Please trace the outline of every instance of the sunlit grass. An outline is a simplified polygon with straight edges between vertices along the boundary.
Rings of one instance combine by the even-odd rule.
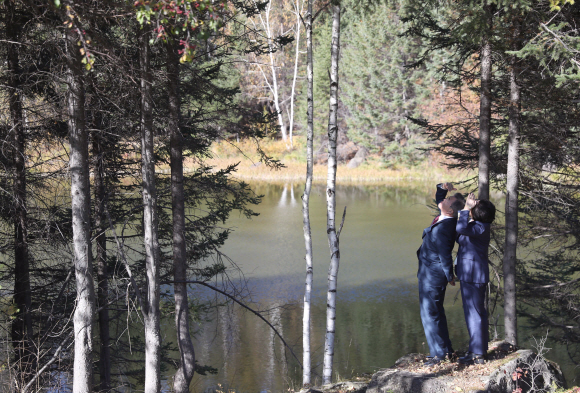
[[[261,141],[260,145],[264,152],[273,158],[281,161],[285,167],[276,171],[261,163],[253,142],[248,140],[237,142],[219,142],[212,146],[213,157],[205,162],[217,168],[222,168],[228,165],[239,163],[235,176],[247,180],[256,180],[272,182],[303,181],[306,176],[305,137],[295,137],[293,147],[289,149],[284,141]],[[458,181],[466,179],[470,174],[464,171],[450,170],[435,158],[431,157],[415,166],[408,166],[388,167],[380,157],[371,155],[366,162],[357,168],[349,168],[344,164],[339,164],[337,171],[337,183],[375,183],[396,182],[404,180],[441,182],[446,181]],[[328,169],[326,164],[314,165],[313,178],[315,182],[326,182]],[[191,161],[185,165],[189,167],[195,166]]]
[[[238,164],[237,170],[234,175],[241,179],[251,181],[262,181],[271,183],[304,182],[306,175],[306,138],[299,136],[294,138],[293,147],[280,140],[260,140],[260,146],[265,154],[282,163],[285,166],[277,171],[260,162],[260,156],[257,151],[255,142],[251,140],[215,142],[211,148],[211,158],[203,160],[204,164],[220,169],[229,165]],[[369,184],[396,183],[401,181],[424,182],[442,182],[446,181],[457,182],[471,177],[472,173],[456,170],[449,170],[443,163],[441,157],[431,156],[417,165],[406,165],[389,166],[378,154],[369,156],[366,162],[357,168],[348,168],[345,163],[339,163],[337,171],[337,182],[341,184],[362,183]],[[36,159],[31,163],[37,172],[59,171],[65,174],[68,164],[67,144],[45,149],[39,154],[35,154]],[[328,169],[326,164],[316,164],[313,169],[314,183],[326,183]],[[190,172],[200,165],[194,158],[186,158],[184,168],[186,172]],[[156,170],[158,174],[170,174],[168,163],[157,163]],[[130,158],[135,161],[134,171],[136,175],[140,172],[139,153],[137,149]],[[321,147],[315,143],[314,151]]]

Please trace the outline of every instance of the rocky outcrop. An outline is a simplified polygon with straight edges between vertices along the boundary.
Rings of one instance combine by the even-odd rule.
[[[366,148],[362,147],[357,151],[357,152],[354,157],[348,162],[347,167],[352,169],[356,168],[365,162],[366,158],[368,154],[368,150]]]
[[[422,366],[426,355],[416,354],[410,354],[398,360],[393,367],[381,370],[373,375],[368,384],[343,382],[318,389],[305,390],[301,392],[343,393],[348,392],[367,393],[514,393],[554,392],[558,388],[563,388],[566,384],[562,373],[558,365],[529,350],[522,350],[516,351],[508,344],[500,342],[491,345],[487,356],[488,360],[485,364],[466,366],[453,361],[447,361],[431,368]]]
[[[336,152],[337,156],[337,160],[340,162],[345,162],[350,160],[356,155],[359,150],[359,149],[355,143],[351,141],[348,141],[347,143],[337,146]]]

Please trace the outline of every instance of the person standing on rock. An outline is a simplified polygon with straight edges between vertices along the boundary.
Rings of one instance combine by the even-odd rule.
[[[420,309],[421,318],[430,351],[430,358],[424,365],[431,366],[437,364],[454,353],[449,336],[446,316],[443,306],[447,284],[455,285],[455,279],[453,273],[453,265],[452,252],[456,238],[457,213],[464,207],[464,198],[459,192],[447,198],[449,191],[456,190],[451,183],[437,184],[436,199],[437,206],[440,210],[440,215],[436,217],[428,228],[424,229],[422,237],[422,243],[417,252],[419,264],[418,272]]]
[[[465,318],[470,338],[468,354],[458,359],[459,363],[466,364],[484,364],[488,346],[488,317],[485,305],[485,294],[489,278],[488,250],[490,242],[490,227],[495,218],[496,207],[488,200],[476,200],[472,192],[467,198],[464,209],[460,212],[456,228],[457,236],[457,241],[459,245],[456,272],[461,285],[461,293]]]

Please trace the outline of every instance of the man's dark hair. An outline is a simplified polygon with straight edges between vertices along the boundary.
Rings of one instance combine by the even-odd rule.
[[[452,196],[456,199],[450,206],[453,211],[453,217],[457,217],[458,216],[458,212],[464,208],[465,204],[465,200],[464,196],[460,193],[457,193]]]
[[[491,201],[487,200],[479,200],[476,206],[472,208],[471,213],[472,217],[475,221],[479,221],[485,223],[492,223],[495,218],[496,209],[494,205]]]

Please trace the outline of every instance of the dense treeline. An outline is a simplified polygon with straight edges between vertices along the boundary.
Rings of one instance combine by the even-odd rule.
[[[228,237],[229,229],[220,226],[234,209],[249,217],[254,214],[250,207],[261,200],[244,183],[231,178],[236,166],[217,170],[204,164],[212,142],[236,134],[251,138],[261,137],[274,127],[271,117],[240,103],[235,70],[231,65],[234,52],[255,50],[257,31],[244,25],[248,16],[260,11],[263,5],[240,2],[230,8],[219,2],[148,2],[100,1],[24,2],[7,0],[1,3],[1,53],[5,60],[0,68],[2,83],[1,131],[2,135],[2,245],[3,326],[11,333],[5,344],[12,349],[6,363],[13,390],[25,392],[71,383],[74,391],[104,390],[139,383],[148,391],[160,391],[160,371],[176,364],[177,372],[172,383],[175,391],[187,391],[194,371],[202,374],[214,369],[196,364],[189,326],[194,315],[210,305],[188,303],[186,281],[207,282],[222,277],[222,291],[233,291],[227,279],[230,268],[218,249]],[[172,315],[174,310],[177,336],[161,342],[160,317]],[[162,175],[155,167],[169,164],[170,174]],[[173,360],[167,351],[178,348],[181,357]],[[193,163],[186,174],[182,165],[185,159]],[[171,292],[160,293],[161,284],[172,287]],[[278,166],[262,153],[265,163]]]
[[[404,1],[364,2],[345,0],[342,5],[346,11],[341,19],[341,66],[339,70],[341,84],[339,101],[340,123],[339,143],[353,142],[380,156],[387,165],[414,165],[426,156],[416,147],[424,147],[425,140],[418,127],[407,118],[415,117],[434,107],[438,108],[428,117],[440,118],[445,85],[440,84],[429,67],[410,67],[418,53],[422,42],[420,38],[404,36],[404,25],[401,19]],[[269,21],[271,29],[293,33],[295,41],[292,45],[286,45],[272,55],[243,58],[241,88],[246,99],[272,112],[279,112],[281,136],[305,135],[307,127],[307,99],[305,41],[303,33],[293,19],[297,9],[303,9],[305,1],[276,0],[269,3]],[[318,152],[324,152],[327,145],[326,131],[329,101],[328,94],[330,55],[332,17],[328,3],[314,3],[315,25],[313,31],[314,129]],[[277,66],[269,71],[265,65]],[[297,49],[302,56],[295,56]]]

